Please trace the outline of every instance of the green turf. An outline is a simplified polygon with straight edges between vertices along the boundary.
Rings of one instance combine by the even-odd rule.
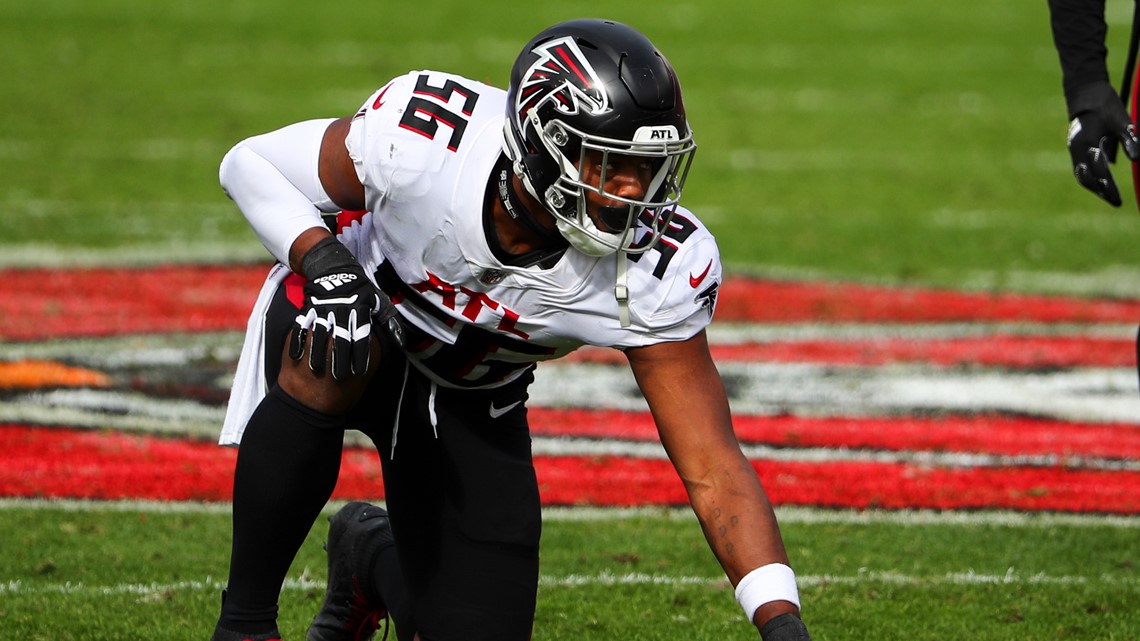
[[[792,518],[783,526],[790,553],[801,577],[805,614],[816,639],[1136,639],[1140,624],[1140,567],[1140,538],[1135,527],[1109,523],[938,523],[901,525],[895,520],[848,523],[811,522]],[[9,505],[0,510],[0,538],[6,542],[0,566],[0,639],[114,641],[143,638],[199,641],[208,637],[227,567],[229,528],[228,513],[170,513],[154,510],[30,508]],[[550,518],[545,528],[536,638],[552,640],[755,639],[689,513],[665,511],[609,520]],[[300,639],[324,592],[323,521],[313,531],[292,569],[281,602],[281,628],[287,639]]]
[[[208,0],[175,6],[131,0],[104,2],[10,0],[0,7],[0,56],[6,67],[0,95],[0,264],[38,264],[71,261],[252,260],[266,256],[216,184],[217,162],[236,140],[298,120],[351,113],[381,82],[412,68],[442,68],[501,85],[522,41],[550,22],[581,15],[606,15],[638,25],[656,41],[679,70],[701,150],[684,200],[714,228],[733,273],[762,273],[1000,289],[1140,294],[1140,271],[1135,268],[1140,225],[1134,201],[1115,211],[1075,185],[1063,145],[1066,123],[1044,3],[997,3],[980,0],[937,4],[872,0],[856,3],[653,2],[483,3],[388,3]],[[1109,10],[1113,78],[1118,77],[1127,30],[1127,2]],[[1119,182],[1131,201],[1128,169],[1118,166]]]

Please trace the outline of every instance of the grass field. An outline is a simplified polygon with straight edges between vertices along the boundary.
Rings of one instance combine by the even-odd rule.
[[[234,141],[299,119],[349,114],[384,80],[413,68],[442,68],[502,86],[511,60],[528,37],[551,22],[580,15],[607,16],[639,26],[664,50],[680,74],[700,148],[684,201],[717,233],[730,273],[974,289],[1140,297],[1140,225],[1126,167],[1116,167],[1126,206],[1116,211],[1078,187],[1070,174],[1059,72],[1044,2],[962,2],[757,3],[750,0],[532,3],[486,2],[382,3],[245,0],[170,3],[6,0],[0,8],[0,267],[265,261],[265,253],[217,184],[217,162]],[[815,639],[1140,639],[1140,521],[1135,517],[993,514],[854,513],[792,509],[780,514]],[[0,501],[0,640],[207,639],[227,567],[229,523],[224,507],[141,504],[44,504]],[[629,513],[560,511],[547,522],[536,638],[552,641],[630,639],[754,639],[689,513],[657,510]],[[323,528],[315,529],[295,565],[281,603],[285,639],[300,639],[323,591]],[[1108,2],[1113,79],[1118,78],[1132,3]]]
[[[301,119],[351,113],[384,80],[412,68],[443,68],[501,85],[521,42],[548,23],[578,15],[607,15],[636,24],[654,38],[680,72],[701,151],[685,200],[719,234],[726,258],[736,270],[1002,289],[1073,290],[1131,294],[1140,290],[1134,256],[1140,237],[1135,204],[1116,211],[1075,187],[1063,143],[1067,125],[1044,3],[993,3],[977,0],[932,6],[880,0],[851,4],[720,2],[535,3],[376,3],[283,1],[204,2],[177,8],[129,0],[96,3],[10,1],[0,8],[0,50],[7,80],[0,90],[0,262],[258,259],[264,254],[217,186],[216,165],[226,149],[240,138]],[[1114,79],[1127,34],[1128,3],[1109,3]],[[1118,166],[1122,186],[1129,191],[1127,172]]]
[[[781,512],[790,553],[797,561],[806,614],[816,639],[1017,639],[1135,639],[1140,582],[1135,565],[1140,549],[1135,520],[1007,515],[846,514],[790,510]],[[203,622],[214,618],[229,552],[215,543],[228,537],[228,512],[216,508],[113,504],[103,508],[8,504],[0,508],[0,532],[8,543],[0,564],[4,638],[37,640],[80,639],[95,641],[153,638],[187,641],[205,638]],[[536,638],[585,640],[754,639],[757,634],[746,625],[691,516],[685,511],[650,510],[627,513],[554,510],[546,519]],[[300,639],[323,594],[323,533],[313,532],[295,563],[281,600],[284,638]]]

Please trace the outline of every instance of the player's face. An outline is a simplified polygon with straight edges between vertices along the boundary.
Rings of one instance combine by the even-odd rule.
[[[587,150],[580,170],[582,182],[594,188],[586,191],[587,210],[588,214],[600,230],[611,233],[617,233],[624,230],[614,228],[615,224],[625,225],[626,213],[617,216],[621,221],[613,220],[607,225],[602,208],[620,208],[624,212],[628,213],[628,203],[608,197],[610,195],[633,200],[644,200],[656,168],[652,159],[611,153],[605,154],[598,150]]]

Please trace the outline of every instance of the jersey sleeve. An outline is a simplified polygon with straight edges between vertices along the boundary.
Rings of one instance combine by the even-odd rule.
[[[660,239],[657,246],[637,259],[636,269],[630,272],[630,311],[632,326],[627,339],[620,347],[642,346],[662,342],[687,340],[706,328],[712,319],[723,274],[718,246],[712,234],[687,211],[679,210],[671,223],[671,231]]]
[[[1070,97],[1075,90],[1084,85],[1094,82],[1109,80],[1106,67],[1107,50],[1105,40],[1107,29],[1104,16],[1105,5],[1104,0],[1049,0],[1052,36],[1059,56],[1063,79],[1063,87],[1066,97]]]
[[[432,125],[431,117],[408,111],[416,88],[417,79],[426,72],[414,71],[392,80],[369,97],[354,116],[345,143],[358,177],[369,195],[369,210],[375,211],[378,201],[397,194],[413,196],[426,189],[427,185],[416,185],[438,168],[443,156],[433,151],[434,140],[416,128]]]

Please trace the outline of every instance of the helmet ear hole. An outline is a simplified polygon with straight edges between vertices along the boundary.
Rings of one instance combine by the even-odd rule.
[[[561,126],[555,125],[552,129],[550,136],[551,139],[554,144],[560,147],[565,147],[569,142],[569,136],[565,130]]]

